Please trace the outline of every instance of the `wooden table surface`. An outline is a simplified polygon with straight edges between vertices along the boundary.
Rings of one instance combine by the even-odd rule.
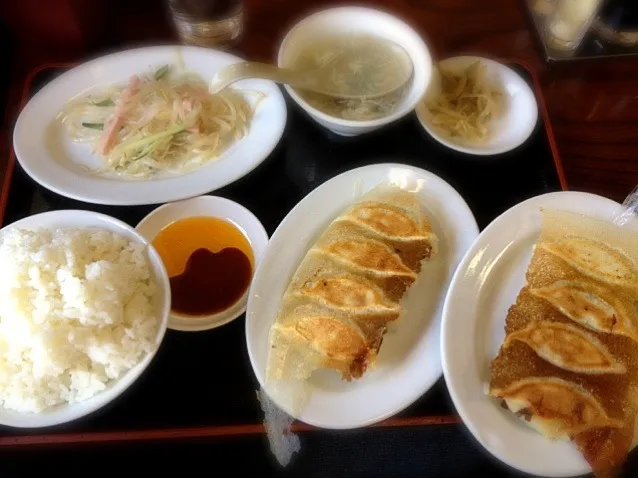
[[[540,47],[522,0],[369,0],[359,3],[383,8],[402,17],[420,31],[431,47],[435,58],[467,53],[525,61],[538,73],[570,189],[592,192],[621,201],[638,182],[638,59],[597,60],[548,66],[543,60]],[[13,86],[5,126],[7,138],[19,109],[19,89],[29,69],[48,61],[77,61],[108,50],[174,40],[174,34],[162,2],[155,0],[115,0],[100,2],[93,0],[91,10],[76,12],[62,33],[41,27],[45,22],[31,21],[28,27],[15,27],[22,41],[15,59]],[[244,36],[234,50],[249,59],[273,61],[279,42],[289,27],[300,17],[318,8],[342,3],[322,0],[245,0],[246,22]],[[32,8],[38,0],[23,0],[19,2],[7,2],[9,23],[25,22],[44,9]],[[7,147],[0,149],[0,178],[6,170]],[[51,4],[64,3],[70,10],[83,3],[70,0],[52,0]],[[61,39],[67,31],[67,44]],[[56,43],[49,37],[56,34]]]

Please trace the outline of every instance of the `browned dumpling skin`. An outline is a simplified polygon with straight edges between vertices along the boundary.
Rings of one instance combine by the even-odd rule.
[[[595,473],[597,478],[615,478],[622,472],[622,464],[625,460],[627,453],[631,448],[633,440],[633,434],[628,431],[626,427],[622,428],[603,427],[590,430],[574,436],[573,439],[579,450],[591,465]]]
[[[370,230],[389,239],[412,240],[421,240],[425,237],[431,240],[436,238],[426,217],[420,225],[403,210],[399,207],[376,202],[371,202],[354,205],[343,217],[339,218],[340,221],[346,221],[354,223]]]
[[[312,344],[314,348],[321,350],[330,350],[329,355],[331,359],[339,361],[353,357],[358,357],[366,355],[367,343],[366,337],[358,330],[339,320],[327,315],[315,315],[301,318],[297,321],[293,330],[298,335],[300,339]]]
[[[564,370],[587,374],[624,374],[627,370],[621,361],[613,356],[602,342],[594,335],[571,324],[558,322],[540,321],[531,323],[526,328],[513,332],[507,336],[503,346],[507,347],[514,341],[523,342],[533,349],[540,358]]]
[[[623,421],[610,418],[598,400],[589,392],[574,382],[552,377],[532,377],[514,382],[502,389],[496,388],[491,391],[493,395],[506,401],[509,408],[522,416],[536,428],[551,439],[566,436],[574,436],[589,430],[604,427],[619,428],[623,426]]]
[[[408,288],[417,280],[422,264],[436,253],[438,242],[415,194],[396,187],[379,186],[348,208],[328,226],[308,252],[294,274],[283,298],[279,312],[270,334],[271,350],[267,368],[267,380],[306,380],[314,370],[325,368],[336,369],[346,381],[361,377],[375,360],[388,325],[399,318],[403,310],[400,303]]]
[[[599,478],[609,476],[625,461],[631,445],[638,408],[638,279],[636,272],[638,257],[638,238],[634,232],[619,231],[616,226],[579,215],[557,211],[543,211],[542,229],[526,274],[526,282],[507,314],[505,327],[506,337],[498,355],[491,361],[489,394],[502,402],[526,423],[549,438],[565,438],[574,441]]]
[[[591,330],[606,333],[627,336],[638,343],[638,333],[635,314],[626,304],[616,298],[613,292],[601,287],[581,281],[559,281],[548,286],[532,289],[531,293],[538,297],[546,300],[568,317],[577,323]]]
[[[320,250],[324,251],[337,261],[346,263],[346,265],[355,268],[362,269],[367,272],[381,276],[403,276],[413,281],[416,280],[417,274],[405,265],[397,253],[380,241],[351,239],[332,242],[320,248]]]
[[[541,247],[564,260],[572,267],[583,274],[600,282],[633,288],[638,280],[634,264],[623,252],[594,240],[576,236],[571,236],[552,243],[541,243]]]
[[[382,289],[370,281],[363,278],[355,279],[346,275],[338,275],[334,276],[327,276],[306,282],[299,290],[299,294],[307,298],[344,311],[359,312],[365,311],[383,313],[401,312],[400,305],[387,299]]]

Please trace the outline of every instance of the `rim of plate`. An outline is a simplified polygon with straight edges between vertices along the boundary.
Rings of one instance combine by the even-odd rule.
[[[193,214],[188,214],[187,210],[201,203],[211,210],[210,217],[227,220],[236,226],[244,235],[251,245],[254,257],[254,263],[253,278],[269,240],[268,233],[261,222],[252,211],[239,203],[224,197],[211,195],[203,195],[161,205],[154,209],[135,225],[136,231],[152,244],[153,239],[148,239],[142,232],[152,218],[172,209],[182,209],[184,213],[176,212],[174,221],[191,217],[202,216],[204,212]],[[241,298],[225,311],[199,318],[191,318],[170,312],[167,327],[172,330],[191,332],[205,331],[217,328],[227,324],[235,320],[245,312],[250,289],[250,285]],[[243,212],[252,224],[253,230],[252,234],[245,230],[236,220],[237,214],[233,213],[225,216],[212,214],[218,208],[230,208]],[[162,227],[168,226],[171,222],[166,222]],[[238,303],[243,305],[237,307]]]
[[[455,359],[459,357],[459,347],[453,345],[455,334],[454,326],[459,326],[459,319],[454,319],[454,312],[457,308],[455,298],[457,294],[457,289],[461,287],[465,276],[471,268],[471,264],[481,249],[485,246],[484,242],[490,238],[511,216],[518,214],[527,215],[525,211],[532,207],[555,207],[562,210],[579,213],[586,214],[585,208],[580,209],[567,199],[577,199],[596,202],[608,210],[619,210],[622,206],[618,203],[608,198],[585,192],[569,191],[557,191],[533,197],[515,205],[498,216],[482,231],[468,250],[459,264],[450,283],[442,314],[441,341],[441,354],[443,373],[450,396],[457,411],[463,422],[478,443],[493,456],[511,468],[533,475],[558,477],[577,476],[591,472],[590,468],[575,468],[571,470],[558,472],[548,475],[546,470],[539,471],[538,468],[520,466],[517,462],[489,445],[482,440],[478,428],[475,424],[476,415],[469,412],[465,404],[465,399],[460,397],[457,388],[458,379],[459,375],[451,370],[451,366],[458,370],[459,366]],[[472,355],[471,360],[476,359],[474,345],[470,350],[461,348],[464,352],[461,356]],[[480,390],[482,400],[490,401],[489,397]],[[524,427],[524,425],[514,422],[513,426]],[[517,297],[511,297],[512,305]],[[472,324],[476,323],[474,318]]]
[[[522,87],[526,94],[532,98],[534,122],[530,122],[530,126],[524,135],[521,136],[518,141],[514,141],[506,144],[499,148],[491,148],[487,149],[480,147],[473,147],[455,143],[447,139],[441,134],[431,127],[425,116],[424,109],[424,100],[427,95],[427,91],[415,109],[416,115],[423,129],[436,141],[446,147],[471,156],[494,156],[514,150],[526,142],[534,132],[538,119],[538,102],[532,89],[528,83],[515,71],[510,67],[498,61],[488,58],[472,55],[460,55],[446,58],[438,62],[437,64],[453,63],[459,61],[479,60],[490,65],[491,67],[506,71],[518,78]]]
[[[140,64],[144,64],[143,55],[148,54],[164,54],[168,58],[190,52],[200,55],[219,58],[230,63],[245,61],[243,58],[226,52],[197,46],[173,44],[126,49],[93,58],[63,73],[46,84],[30,98],[19,114],[13,130],[12,141],[17,161],[27,174],[36,182],[50,191],[68,198],[93,204],[123,206],[158,204],[190,198],[212,192],[231,184],[247,175],[263,163],[273,152],[283,136],[287,119],[287,105],[280,89],[273,81],[249,79],[244,81],[257,81],[268,87],[269,93],[268,98],[281,117],[281,121],[268,121],[270,130],[267,135],[268,142],[260,142],[257,146],[262,149],[261,153],[256,155],[249,150],[243,153],[247,156],[262,158],[251,162],[248,168],[238,169],[218,183],[214,184],[215,173],[208,174],[214,180],[204,181],[197,188],[185,187],[188,191],[175,192],[175,186],[202,172],[206,168],[214,167],[214,163],[209,163],[187,173],[148,181],[111,178],[100,178],[113,184],[105,189],[109,190],[101,193],[90,192],[92,178],[70,171],[71,179],[51,178],[51,173],[43,173],[38,169],[36,158],[30,160],[24,152],[19,136],[22,131],[29,128],[27,121],[37,117],[38,103],[47,100],[53,89],[77,75],[82,75],[98,66],[101,62],[124,61],[133,57],[139,57]],[[115,186],[125,184],[122,188],[126,190],[139,188],[144,185],[148,185],[146,193],[136,193],[137,198],[130,198],[119,190],[114,192]],[[234,154],[234,148],[248,148],[241,140],[222,153],[216,161],[223,160],[227,154]],[[77,188],[72,179],[89,179],[89,185]],[[92,86],[88,85],[77,89],[76,95]],[[55,161],[50,153],[43,153],[49,161]],[[62,101],[60,108],[73,96],[72,95]],[[46,130],[52,118],[41,129]],[[161,190],[159,194],[153,194],[153,190]],[[68,167],[61,165],[62,170],[69,170]],[[121,81],[126,79],[123,73]],[[145,199],[150,195],[151,199]]]
[[[339,181],[343,181],[345,177],[353,176],[353,184],[357,182],[356,175],[365,170],[371,170],[388,171],[394,168],[408,170],[439,184],[442,188],[446,189],[455,200],[458,207],[462,209],[464,217],[463,221],[469,221],[465,227],[471,229],[472,239],[470,245],[479,234],[478,224],[470,208],[459,192],[446,181],[434,173],[418,167],[399,163],[379,163],[355,168],[344,172],[326,181],[311,191],[296,204],[281,222],[271,237],[269,243],[255,272],[248,301],[246,314],[245,331],[249,359],[254,373],[261,388],[277,406],[282,406],[270,394],[264,384],[264,379],[260,365],[257,361],[251,343],[256,340],[269,340],[266,338],[255,339],[250,326],[251,320],[251,311],[255,297],[253,290],[256,279],[262,275],[272,244],[276,244],[280,236],[286,236],[288,224],[293,222],[301,204],[307,201],[311,202],[316,197],[322,195],[323,187]],[[313,426],[330,429],[351,429],[368,426],[381,421],[395,415],[408,407],[425,394],[442,377],[442,364],[439,365],[441,370],[436,376],[424,382],[414,389],[395,405],[384,412],[364,419],[344,424],[329,424],[316,420],[309,420],[303,416],[295,418]],[[452,273],[448,276],[446,288],[441,291],[440,301],[445,299],[451,280],[458,265],[448,264],[448,268],[452,268]],[[459,264],[465,252],[457,252],[456,260]],[[459,226],[460,220],[454,223],[454,230]],[[442,325],[442,309],[438,325]],[[271,317],[270,324],[274,323],[275,317]],[[432,316],[436,318],[436,311]],[[455,259],[451,256],[450,261]]]
[[[153,352],[144,356],[137,364],[127,371],[118,379],[109,383],[107,388],[85,401],[70,404],[65,403],[37,414],[23,413],[1,407],[2,413],[10,414],[8,420],[0,419],[0,424],[7,427],[26,429],[34,429],[67,424],[89,416],[93,415],[117,400],[129,390],[146,372],[160,349],[165,337],[169,318],[171,294],[167,272],[159,255],[150,242],[134,228],[121,220],[105,214],[92,211],[76,209],[63,209],[43,212],[23,218],[0,228],[0,237],[5,230],[22,227],[31,230],[40,228],[51,229],[54,225],[37,226],[42,221],[56,222],[69,220],[80,224],[79,216],[92,217],[102,224],[108,223],[127,232],[134,241],[147,246],[150,258],[151,266],[160,280],[163,299],[161,303],[161,317],[155,337],[156,348]],[[26,416],[31,417],[25,421],[17,416]]]

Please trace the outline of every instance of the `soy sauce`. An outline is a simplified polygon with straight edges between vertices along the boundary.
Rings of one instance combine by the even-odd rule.
[[[180,314],[195,316],[205,316],[226,310],[241,298],[249,286],[252,275],[252,267],[251,262],[244,252],[231,246],[216,253],[204,248],[198,249],[192,253],[188,260],[183,273],[170,278],[172,298],[172,310]]]
[[[242,231],[232,222],[220,218],[205,216],[193,216],[176,221],[163,228],[153,241],[153,245],[161,257],[170,278],[172,298],[172,310],[179,314],[198,317],[214,314],[229,308],[241,298],[251,282],[254,264],[254,256],[250,242]]]

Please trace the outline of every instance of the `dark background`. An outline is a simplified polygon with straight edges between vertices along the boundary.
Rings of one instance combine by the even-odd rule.
[[[303,432],[302,453],[285,473],[273,464],[263,435],[156,442],[9,448],[9,430],[0,435],[0,477],[33,476],[49,471],[74,476],[155,473],[209,473],[224,476],[245,473],[264,475],[327,476],[517,476],[486,455],[460,424],[396,429],[366,429],[353,432]],[[570,188],[598,193],[621,201],[638,181],[638,63],[630,60],[588,63],[556,68],[544,64],[523,8],[517,0],[380,0],[373,3],[403,15],[420,29],[432,46],[435,56],[470,53],[521,59],[534,67],[540,78]],[[26,75],[42,62],[80,60],[115,48],[169,41],[174,37],[159,0],[0,0],[0,17],[10,28],[0,27],[0,60],[4,64],[0,80],[0,106],[6,109],[0,139],[0,179],[8,157],[10,132],[19,108],[20,96]],[[333,1],[247,0],[246,36],[235,49],[248,58],[272,60],[279,38],[297,18],[320,5],[339,3]],[[447,413],[451,409],[444,389],[440,386],[405,413]],[[166,423],[179,423],[183,417],[157,405],[151,397],[148,401]],[[18,216],[34,206],[32,191],[10,206]],[[498,209],[472,205],[482,227]],[[297,174],[297,195],[316,186]],[[130,416],[141,426],[145,419],[143,402]],[[116,420],[94,417],[105,427],[122,429]],[[461,160],[447,166],[468,173],[465,163]],[[636,476],[636,453],[625,476]],[[278,222],[275,216],[263,220],[271,232]],[[539,165],[548,159],[548,149],[538,153]],[[40,191],[40,199],[62,208],[63,203],[48,202],[47,193]],[[505,188],[517,189],[518,184],[505,177]],[[305,137],[318,137],[321,133],[311,128]],[[453,180],[456,173],[448,170],[446,179]],[[210,417],[229,420],[228,413]],[[80,433],[90,430],[80,425],[75,430]],[[423,166],[437,165],[437,157]],[[322,162],[315,165],[321,173]],[[133,222],[139,211],[129,217]],[[434,144],[431,154],[438,155]],[[506,201],[496,207],[506,208]],[[534,187],[543,187],[540,180]]]

